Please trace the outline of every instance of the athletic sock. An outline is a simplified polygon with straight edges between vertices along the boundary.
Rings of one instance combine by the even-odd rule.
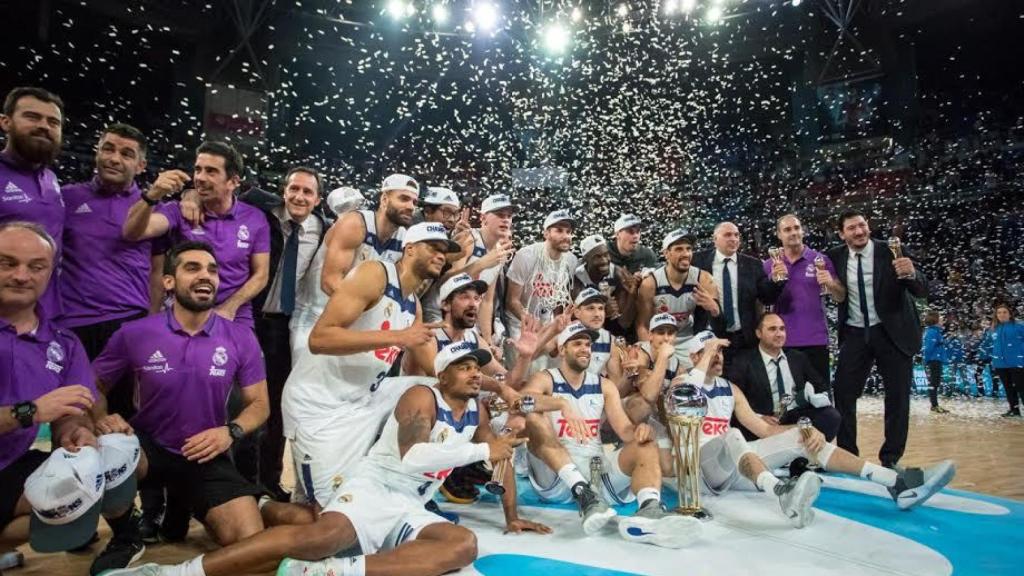
[[[865,462],[860,472],[860,477],[868,479],[886,487],[893,487],[896,483],[898,475],[896,471],[870,462]]]
[[[206,576],[203,566],[203,555],[200,555],[180,565],[182,569],[181,576]]]
[[[774,494],[774,488],[780,483],[779,479],[770,472],[765,470],[758,475],[755,483],[758,490],[771,494]]]
[[[328,558],[322,561],[326,567],[333,570],[339,576],[365,576],[366,568],[366,556],[360,555],[343,558]],[[330,570],[326,573],[331,573]]]
[[[649,500],[660,501],[660,490],[652,487],[641,488],[636,494],[638,503],[638,509],[643,507]]]
[[[127,512],[116,518],[104,518],[112,531],[114,536],[129,539],[135,536],[138,530],[138,520],[135,515],[136,508],[133,506]]]
[[[561,468],[557,473],[558,477],[568,486],[571,488],[575,486],[579,483],[588,483],[574,463],[569,463]]]

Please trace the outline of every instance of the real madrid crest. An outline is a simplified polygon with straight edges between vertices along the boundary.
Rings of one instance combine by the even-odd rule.
[[[51,341],[47,348],[46,355],[47,357],[46,368],[58,374],[63,371],[63,364],[65,357],[65,353],[60,343],[56,341]]]

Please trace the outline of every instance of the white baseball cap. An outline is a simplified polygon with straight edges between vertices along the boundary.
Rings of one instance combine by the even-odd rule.
[[[670,326],[677,330],[678,330],[678,324],[674,316],[669,313],[662,312],[664,313],[659,313],[653,316],[649,322],[649,330],[652,331],[662,326]]]
[[[599,336],[598,332],[587,327],[579,321],[574,321],[561,331],[557,337],[557,343],[558,347],[562,347],[570,340],[582,336],[589,337],[592,342],[597,340]]]
[[[402,174],[393,174],[384,179],[381,189],[382,191],[397,190],[406,191],[419,196],[420,187],[417,181],[410,176]]]
[[[45,553],[65,551],[80,547],[90,540],[97,527],[105,485],[103,464],[99,451],[89,445],[74,453],[61,448],[56,449],[26,480],[24,486],[24,495],[34,510],[30,520],[30,545],[36,551]]]
[[[327,202],[328,206],[334,213],[339,215],[349,211],[361,208],[365,205],[365,198],[357,189],[350,187],[340,187],[331,191],[327,197]]]
[[[566,222],[573,223],[573,218],[569,210],[565,209],[561,209],[550,212],[545,219],[543,225],[543,230],[546,230],[552,226],[561,222]]]
[[[482,203],[480,210],[482,214],[504,209],[511,209],[515,212],[516,208],[512,203],[511,198],[506,194],[501,193],[497,194],[493,194],[485,198]]]
[[[578,308],[583,305],[592,300],[599,299],[603,302],[607,302],[606,296],[601,292],[593,287],[587,287],[580,291],[577,295],[574,301],[574,306]]]
[[[105,489],[102,508],[104,513],[115,513],[122,510],[135,499],[137,483],[134,473],[138,464],[141,452],[138,437],[134,435],[115,433],[99,436],[98,440],[105,478]]]
[[[715,334],[709,330],[704,330],[694,335],[687,343],[687,354],[690,355],[694,354],[703,350],[706,343],[712,339],[716,338]]]
[[[475,280],[465,272],[448,279],[441,287],[439,293],[440,301],[444,301],[453,293],[468,289],[474,289],[479,294],[484,294],[488,288],[488,284],[482,280]]]
[[[457,209],[461,208],[460,200],[454,191],[445,187],[428,187],[421,201],[422,204],[435,205],[446,205],[451,206]]]
[[[581,241],[580,245],[582,253],[582,257],[585,259],[591,252],[600,247],[608,245],[602,235],[591,235],[586,237]]]
[[[685,241],[689,243],[691,247],[694,247],[696,243],[696,237],[689,229],[683,228],[678,228],[671,231],[663,238],[662,246],[662,250],[665,250],[674,244],[681,241]]]
[[[422,222],[408,228],[404,236],[402,247],[419,242],[436,241],[446,243],[446,253],[456,253],[461,252],[461,246],[457,243],[449,239],[445,228],[441,223],[427,222]]]
[[[434,362],[435,375],[438,375],[448,367],[464,358],[469,357],[474,358],[481,367],[491,362],[492,356],[489,350],[480,347],[474,342],[462,340],[450,343],[442,348],[436,355]]]
[[[616,233],[624,229],[632,227],[642,226],[641,220],[633,214],[623,214],[614,222],[614,232]]]

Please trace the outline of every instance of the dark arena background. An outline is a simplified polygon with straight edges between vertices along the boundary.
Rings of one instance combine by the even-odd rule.
[[[575,505],[547,504],[522,477],[518,483],[521,515],[551,525],[554,534],[504,534],[500,503],[481,489],[480,503],[468,506],[435,499],[477,535],[478,557],[458,574],[660,575],[735,574],[1019,574],[1024,537],[1024,423],[1007,411],[1007,390],[984,351],[998,303],[1024,315],[1024,2],[1009,0],[13,0],[0,0],[0,92],[20,86],[40,86],[63,98],[63,147],[52,168],[62,185],[93,177],[98,137],[110,123],[127,122],[147,135],[149,164],[135,179],[143,191],[165,170],[193,171],[196,147],[206,139],[230,142],[246,160],[239,194],[255,187],[280,194],[288,169],[301,164],[321,173],[320,196],[340,187],[356,187],[375,208],[384,178],[396,172],[455,192],[477,228],[483,198],[502,192],[516,208],[512,238],[517,250],[538,241],[548,212],[568,208],[574,220],[572,250],[581,257],[580,240],[595,233],[614,243],[613,222],[626,212],[642,219],[642,242],[659,256],[663,236],[682,226],[696,236],[694,250],[711,249],[717,223],[734,222],[741,234],[740,252],[764,261],[777,245],[777,218],[789,212],[800,217],[806,246],[822,251],[841,244],[836,220],[845,209],[862,211],[875,239],[899,238],[927,279],[927,298],[915,297],[916,315],[939,312],[943,355],[937,392],[943,411],[931,409],[926,359],[915,355],[911,388],[909,438],[901,464],[920,467],[949,457],[958,470],[950,485],[910,513],[897,510],[886,491],[854,475],[825,474],[814,525],[796,531],[754,491],[701,497],[714,516],[692,546],[670,549],[625,542],[612,530],[584,537]],[[0,566],[2,574],[85,574],[112,532],[100,521],[97,542],[71,553],[41,554],[21,544],[22,567]],[[858,405],[860,454],[875,463],[884,437],[885,388],[878,370],[871,370]],[[194,519],[185,541],[149,543],[140,562],[174,564],[219,547]],[[839,306],[825,299],[832,370],[839,356]],[[289,449],[284,458],[283,489],[292,492],[297,480]],[[637,508],[629,503],[615,508],[625,517]],[[315,211],[334,219],[325,200]],[[1024,352],[1017,348],[1017,371],[1024,370]],[[45,428],[35,447],[49,449]]]

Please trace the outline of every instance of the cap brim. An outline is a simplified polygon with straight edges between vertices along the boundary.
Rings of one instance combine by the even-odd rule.
[[[627,225],[617,226],[613,229],[616,233],[625,229],[635,227],[640,228],[644,228],[642,222],[638,222],[630,224]]]
[[[557,225],[563,223],[568,223],[574,228],[575,224],[573,219],[561,219],[549,223],[545,226],[545,230],[549,228]]]
[[[595,330],[594,330],[588,328],[576,333],[571,336],[564,341],[560,346],[563,346],[569,342],[576,339],[580,338],[582,336],[588,336],[592,342],[596,341],[599,337],[599,333]]]
[[[432,238],[425,238],[416,242],[433,242],[444,245],[443,251],[446,253],[458,253],[462,251],[462,247],[456,242],[450,239]]]
[[[510,210],[517,213],[518,209],[514,204],[509,204],[507,205],[499,206],[491,208],[482,213],[489,213],[498,211],[503,210]]]
[[[696,242],[696,238],[692,236],[682,236],[677,238],[668,244],[664,245],[663,249],[667,249],[678,243],[685,242],[695,247]]]
[[[580,302],[573,304],[577,307],[582,306],[594,301],[600,301],[603,303],[607,303],[608,299],[604,294],[598,294]]]
[[[679,328],[677,323],[673,322],[671,323],[667,322],[663,322],[649,327],[649,331],[653,331],[659,328],[664,327],[669,327],[673,328],[678,333]]]
[[[102,502],[102,512],[107,515],[123,511],[134,501],[137,490],[137,480],[134,472],[127,479],[115,488],[109,488],[105,490]]]
[[[478,366],[482,367],[490,363],[493,357],[490,351],[482,348],[479,348],[457,358],[444,367],[445,371],[449,367],[460,363],[467,359],[471,358],[477,361]]]
[[[454,289],[445,296],[442,300],[446,300],[452,296],[471,289],[475,290],[480,295],[486,293],[489,287],[486,281],[480,280],[474,280],[474,281]]]
[[[80,517],[69,523],[58,525],[48,524],[42,521],[34,512],[30,514],[30,546],[35,552],[48,553],[62,552],[78,548],[89,542],[96,531],[102,506],[98,501]]]

